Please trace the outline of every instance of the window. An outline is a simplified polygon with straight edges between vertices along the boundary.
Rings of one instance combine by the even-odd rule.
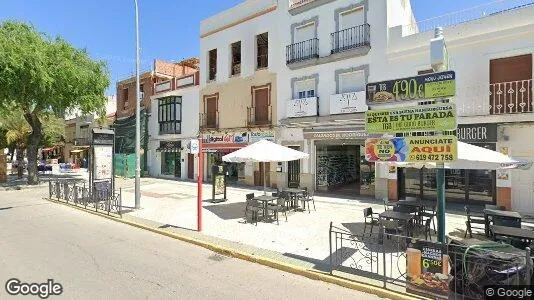
[[[124,89],[121,90],[121,91],[123,103],[123,110],[125,110],[127,109],[129,105],[129,101],[128,96],[129,96],[128,89],[126,88]]]
[[[302,26],[295,28],[295,41],[293,42],[297,43],[301,42],[308,41],[316,37],[315,30],[315,23],[313,22]]]
[[[160,134],[177,134],[181,133],[182,107],[182,97],[167,97],[159,100],[158,109],[158,114],[159,130]]]
[[[210,50],[208,56],[208,80],[214,80],[216,79],[217,67],[217,49],[212,49],[214,50]]]
[[[267,32],[256,36],[257,54],[257,69],[261,69],[269,67],[268,66],[268,34]]]
[[[144,99],[144,86],[142,83],[140,86],[139,92],[140,90],[140,99]]]
[[[298,99],[316,97],[315,84],[315,79],[310,79],[312,80],[306,80],[298,81],[296,82],[294,87],[295,93],[294,97]]]
[[[340,26],[339,31],[343,30],[356,27],[364,24],[364,17],[363,10],[362,7],[347,11],[340,13],[340,22],[339,24]]]
[[[231,46],[231,76],[240,75],[241,71],[241,43],[239,40],[238,42],[232,43]]]
[[[356,71],[358,72],[343,73],[339,75],[339,93],[348,93],[361,91],[365,91],[365,75],[363,71]]]

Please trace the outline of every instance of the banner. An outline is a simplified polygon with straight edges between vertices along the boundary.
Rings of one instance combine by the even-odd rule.
[[[439,136],[435,137],[407,137],[385,138],[375,138],[367,139],[365,143],[365,157],[368,162],[384,162],[388,161],[393,162],[452,162],[457,160],[457,140],[455,136]]]
[[[443,254],[440,244],[423,241],[416,241],[409,246],[406,251],[407,275],[407,281],[406,288],[408,292],[424,295],[428,297],[435,298],[447,299],[449,290],[448,284],[449,280],[449,267],[448,256]]]
[[[365,116],[366,122],[365,127],[368,134],[378,133],[400,132],[423,131],[444,131],[455,130],[457,126],[456,121],[456,108],[454,104],[441,104],[437,105],[424,105],[413,107],[394,109],[377,110],[367,111]]]
[[[434,73],[411,77],[367,84],[367,103],[371,105],[399,101],[407,101],[446,97],[451,97],[455,95],[455,71],[446,71],[444,72]]]

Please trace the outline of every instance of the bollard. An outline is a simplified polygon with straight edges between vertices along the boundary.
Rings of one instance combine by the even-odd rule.
[[[332,221],[330,222],[329,235],[329,242],[330,256],[329,261],[330,259],[330,274],[333,275],[333,266],[332,245]]]

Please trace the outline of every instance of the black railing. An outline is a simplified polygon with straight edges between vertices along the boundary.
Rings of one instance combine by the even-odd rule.
[[[257,58],[257,69],[261,69],[269,67],[268,66],[268,55],[266,54],[262,54],[264,55],[258,55]]]
[[[271,104],[266,106],[260,106],[248,107],[247,110],[247,126],[252,126],[271,125],[272,123],[272,108]]]
[[[217,112],[210,114],[204,113],[200,114],[200,121],[199,119],[200,125],[200,129],[218,129],[219,123],[219,112]]]
[[[209,75],[208,79],[209,81],[216,80],[217,67],[216,69],[216,67],[212,67],[210,68],[209,69]]]
[[[308,40],[289,45],[286,48],[286,63],[289,64],[310,59],[317,58],[319,57],[319,41],[316,37],[312,39]]]
[[[112,191],[110,186],[104,189],[99,186],[93,187],[92,191],[83,183],[64,180],[66,181],[49,181],[49,199],[52,200],[64,202],[77,206],[81,206],[87,209],[92,207],[97,211],[101,211],[108,214],[113,213],[122,217],[122,191],[120,188],[118,193]]]
[[[332,49],[331,52],[332,54],[364,46],[370,46],[370,25],[368,24],[361,25],[339,31],[335,32],[331,34]]]

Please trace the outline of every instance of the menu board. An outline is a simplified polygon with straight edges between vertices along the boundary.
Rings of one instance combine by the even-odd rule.
[[[214,175],[214,179],[215,195],[219,195],[224,194],[225,186],[225,175]]]
[[[423,241],[416,241],[409,246],[406,251],[407,265],[407,282],[406,287],[408,292],[422,294],[429,296],[446,299],[448,296],[449,284],[449,267],[448,256],[443,254],[440,244]]]
[[[94,145],[94,180],[108,179],[112,178],[112,169],[113,159],[112,146],[102,145]]]

